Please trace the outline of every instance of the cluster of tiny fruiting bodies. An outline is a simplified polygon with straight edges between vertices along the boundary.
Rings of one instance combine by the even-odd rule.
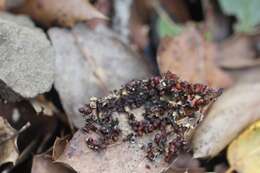
[[[104,149],[109,145],[116,142],[121,139],[132,143],[146,135],[150,135],[152,140],[141,148],[146,151],[146,156],[150,161],[154,160],[159,156],[164,156],[164,160],[169,163],[177,156],[179,152],[187,151],[189,142],[186,134],[197,125],[201,119],[202,115],[202,109],[221,94],[221,90],[216,90],[209,88],[205,85],[197,84],[192,84],[181,80],[175,75],[169,72],[160,77],[153,77],[147,80],[134,80],[128,83],[120,89],[114,91],[107,97],[98,99],[93,97],[85,107],[80,109],[85,119],[85,127],[82,129],[87,133],[94,133],[98,135],[97,140],[90,137],[86,140],[88,147],[97,151]],[[121,116],[126,116],[131,132],[122,138],[122,130],[119,126],[120,121],[113,113],[117,113]],[[137,120],[136,116],[131,110],[143,108],[142,119]]]

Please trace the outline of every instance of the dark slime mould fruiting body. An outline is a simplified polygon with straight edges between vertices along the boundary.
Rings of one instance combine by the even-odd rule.
[[[189,150],[189,139],[193,130],[203,118],[202,112],[204,108],[221,94],[221,90],[215,90],[201,84],[192,84],[181,80],[175,75],[169,72],[160,77],[153,77],[147,80],[134,80],[128,83],[118,90],[113,91],[109,96],[98,99],[94,97],[90,99],[90,103],[80,110],[84,117],[86,123],[83,131],[89,134],[94,133],[98,138],[88,137],[86,141],[88,147],[94,150],[99,151],[106,148],[107,146],[120,140],[133,143],[137,140],[145,136],[150,136],[150,141],[141,148],[146,152],[146,157],[151,161],[155,159],[159,156],[163,156],[165,161],[169,163],[181,152]],[[125,116],[130,130],[125,136],[120,127],[120,118],[115,115]],[[142,108],[141,119],[131,110],[136,110]]]

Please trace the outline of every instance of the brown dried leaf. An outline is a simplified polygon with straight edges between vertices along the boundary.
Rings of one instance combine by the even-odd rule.
[[[198,32],[194,26],[188,26],[185,32],[178,36],[173,38],[165,38],[161,41],[158,55],[157,59],[161,73],[166,73],[164,72],[170,71],[178,75],[184,79],[190,82],[197,82],[206,84],[210,86],[217,87],[226,87],[230,86],[232,82],[231,78],[216,66],[214,62],[216,55],[216,51],[215,46],[211,43],[205,40],[202,35]]]
[[[257,119],[260,119],[260,83],[254,84],[240,84],[226,91],[214,104],[211,109],[207,116],[198,128],[195,133],[193,137],[193,141],[194,157],[199,158],[207,157],[211,157],[215,156],[227,146],[239,133],[242,130]]]
[[[67,144],[68,144],[68,141],[67,137],[61,138],[57,137],[53,145],[52,158],[53,160],[57,160],[64,151]]]
[[[15,12],[22,13],[30,15],[33,19],[42,24],[46,26],[50,26],[54,24],[57,24],[61,26],[66,26],[70,27],[74,25],[76,22],[80,21],[84,21],[95,18],[106,19],[106,18],[103,14],[98,11],[86,0],[31,0],[26,0],[22,5],[14,10]]]
[[[17,139],[18,138],[14,137],[16,132],[9,124],[6,120],[1,117],[0,118],[0,165],[7,162],[11,162],[15,163],[18,157],[18,153],[16,145],[16,141]]]
[[[125,85],[120,89],[113,92],[109,95],[99,99],[92,97],[91,102],[79,111],[83,114],[86,123],[83,129],[76,132],[63,153],[57,161],[66,163],[79,172],[86,173],[92,173],[96,172],[103,173],[133,173],[131,172],[140,173],[146,172],[155,173],[159,173],[167,170],[171,163],[174,162],[175,156],[179,155],[182,151],[189,151],[189,143],[191,135],[203,116],[202,110],[220,95],[222,90],[215,90],[202,85],[197,84],[193,85],[181,80],[169,72],[161,77],[156,77],[144,80],[133,80]],[[189,110],[183,108],[190,103]],[[158,138],[164,138],[162,142],[158,142]],[[181,114],[176,110],[183,110]],[[184,94],[189,95],[183,99]],[[199,98],[201,104],[195,99]]]
[[[131,41],[133,45],[137,50],[141,50],[143,51],[148,44],[149,42],[148,33],[149,35],[149,26],[143,23],[143,21],[141,21],[140,17],[134,10],[130,19],[130,33]],[[133,13],[134,12],[136,13]]]
[[[35,155],[33,159],[33,161],[31,173],[74,173],[76,172],[66,166],[65,168],[65,165],[58,163],[53,163],[49,156],[39,155]]]
[[[244,35],[239,35],[227,40],[224,42],[220,44],[218,52],[218,63],[221,67],[233,69],[240,68],[250,67],[258,65],[260,65],[260,58],[256,58],[257,54],[254,48],[254,44],[252,40],[252,37]]]
[[[120,173],[124,172],[125,173],[159,173],[166,170],[169,166],[164,161],[156,162],[152,163],[145,158],[145,152],[139,148],[143,145],[135,144],[131,144],[127,142],[115,144],[103,151],[99,152],[95,152],[87,147],[86,142],[87,136],[80,131],[77,131],[74,135],[70,142],[66,147],[65,151],[57,161],[65,163],[69,165],[74,169],[79,172],[84,173]]]
[[[95,1],[94,6],[96,9],[104,15],[107,16],[112,16],[113,10],[113,6],[111,5],[113,5],[111,0],[97,0],[99,1]],[[87,25],[91,28],[95,28],[96,26],[101,25],[110,26],[108,25],[112,22],[111,21],[98,18],[90,20],[87,21]]]
[[[5,0],[0,0],[0,10],[3,10],[5,7]]]

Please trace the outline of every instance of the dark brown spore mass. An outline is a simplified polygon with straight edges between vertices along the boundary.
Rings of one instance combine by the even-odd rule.
[[[151,141],[142,147],[145,150],[147,158],[152,161],[157,157],[163,155],[165,161],[169,163],[180,153],[189,149],[189,143],[187,135],[193,128],[195,128],[202,118],[202,112],[203,108],[213,101],[221,94],[221,90],[215,90],[201,84],[192,84],[181,80],[175,75],[169,72],[160,77],[153,77],[147,80],[134,80],[128,83],[118,90],[113,91],[108,97],[98,99],[93,97],[85,107],[80,109],[85,119],[86,124],[83,130],[87,133],[93,132],[98,135],[98,139],[88,138],[86,142],[89,148],[98,151],[104,149],[109,145],[116,142],[120,139],[134,143],[136,139],[140,138],[145,135],[152,135]],[[113,114],[118,112],[120,116],[127,116],[128,122],[132,132],[122,139],[122,131],[119,127],[120,121]],[[142,116],[143,119],[138,121],[132,111],[130,111],[141,107],[145,110]]]

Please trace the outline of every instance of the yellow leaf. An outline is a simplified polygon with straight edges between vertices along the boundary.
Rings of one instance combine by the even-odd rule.
[[[241,134],[237,139],[232,142],[228,149],[227,157],[231,167],[228,172],[232,172],[230,171],[235,170],[241,173],[259,173],[260,171],[260,121],[258,121],[252,125]]]

